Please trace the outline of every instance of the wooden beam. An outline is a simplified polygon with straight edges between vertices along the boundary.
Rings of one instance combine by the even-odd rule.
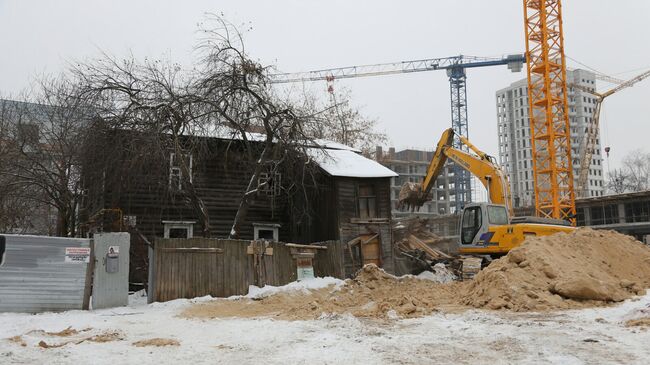
[[[326,246],[310,245],[295,244],[291,243],[288,243],[284,246],[296,248],[313,249],[321,249],[326,250],[327,248]]]
[[[219,248],[214,248],[192,247],[183,247],[181,248],[163,248],[159,249],[164,252],[181,253],[223,253],[224,251],[223,249]]]

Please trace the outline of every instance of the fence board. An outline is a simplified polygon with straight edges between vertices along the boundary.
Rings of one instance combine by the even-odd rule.
[[[153,301],[165,301],[180,298],[190,298],[208,295],[216,297],[227,297],[233,295],[246,295],[250,285],[256,285],[255,278],[254,255],[247,254],[247,248],[251,242],[247,241],[197,238],[189,239],[157,239],[154,246],[154,276]],[[281,286],[297,279],[296,266],[289,249],[284,243],[274,243],[269,246],[273,248],[273,255],[263,257],[264,275],[263,281],[268,285]],[[343,278],[344,274],[342,244],[337,241],[329,241],[318,244],[327,246],[328,250],[319,250],[314,261],[314,268],[316,276],[331,276]]]

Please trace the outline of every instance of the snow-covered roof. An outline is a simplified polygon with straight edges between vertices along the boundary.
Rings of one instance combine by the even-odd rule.
[[[315,139],[305,143],[306,151],[315,163],[331,176],[346,177],[368,178],[391,177],[398,176],[398,174],[375,161],[367,158],[361,155],[361,150],[336,142],[325,139]],[[228,128],[224,128],[211,134],[212,137],[230,139],[241,139],[241,133]],[[247,139],[251,141],[264,141],[265,135],[260,133],[247,133]]]
[[[362,151],[359,149],[326,139],[315,139],[312,141],[318,145],[318,146],[330,149],[347,150],[359,153]]]
[[[315,163],[331,176],[346,177],[368,178],[391,177],[398,176],[398,174],[375,161],[367,158],[358,153],[353,150],[347,149],[333,149],[329,148],[321,149],[314,148],[307,151]]]

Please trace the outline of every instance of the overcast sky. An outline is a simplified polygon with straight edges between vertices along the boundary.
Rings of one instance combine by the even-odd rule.
[[[0,0],[0,96],[14,95],[29,85],[35,74],[61,72],[69,61],[91,59],[103,51],[118,57],[131,53],[139,58],[165,55],[184,65],[191,65],[196,56],[192,50],[197,38],[197,24],[203,20],[205,12],[222,13],[233,24],[246,24],[253,28],[244,35],[248,52],[265,64],[275,64],[280,70],[288,72],[354,65],[451,56],[455,55],[496,56],[524,51],[523,16],[522,0],[397,1],[279,0],[267,1],[63,0],[52,1]],[[650,26],[650,1],[565,0],[563,10],[566,54],[599,71],[622,78],[629,78],[650,67]],[[432,148],[443,129],[450,126],[449,85],[444,71],[431,72],[336,81],[336,88],[347,87],[352,91],[353,101],[367,115],[379,120],[379,128],[388,134],[392,145],[399,147]],[[650,153],[650,79],[609,98],[604,104],[602,115],[602,141],[611,148],[612,167],[616,166],[625,154],[638,147]],[[524,72],[511,74],[504,66],[468,70],[469,138],[478,146],[493,154],[497,153],[495,91],[525,76]],[[325,96],[325,82],[311,85],[312,89]],[[583,67],[568,59],[568,67]],[[604,90],[612,86],[600,82],[599,89]]]

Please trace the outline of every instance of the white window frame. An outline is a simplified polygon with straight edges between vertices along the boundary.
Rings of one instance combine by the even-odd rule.
[[[197,221],[170,221],[166,220],[162,222],[164,226],[164,238],[170,238],[170,229],[187,229],[187,238],[193,238],[193,226]]]
[[[279,242],[279,229],[281,226],[280,224],[272,223],[253,223],[254,231],[254,240],[256,240],[260,239],[259,236],[259,232],[262,230],[269,230],[273,231],[273,241],[275,242]]]
[[[260,172],[258,179],[258,186],[261,186],[264,182],[268,181],[271,175],[273,175],[272,183],[264,186],[260,189],[260,192],[264,192],[269,196],[280,196],[281,178],[281,173],[277,172],[273,173],[269,172]]]
[[[176,190],[182,190],[182,181],[183,175],[182,170],[179,164],[174,166],[174,164],[176,153],[171,152],[169,162],[169,188]],[[189,167],[188,165],[189,176],[188,178],[190,183],[192,183],[193,177],[192,179],[193,158],[191,154],[181,154],[183,158],[189,157]],[[178,176],[178,186],[172,186],[173,176]]]

